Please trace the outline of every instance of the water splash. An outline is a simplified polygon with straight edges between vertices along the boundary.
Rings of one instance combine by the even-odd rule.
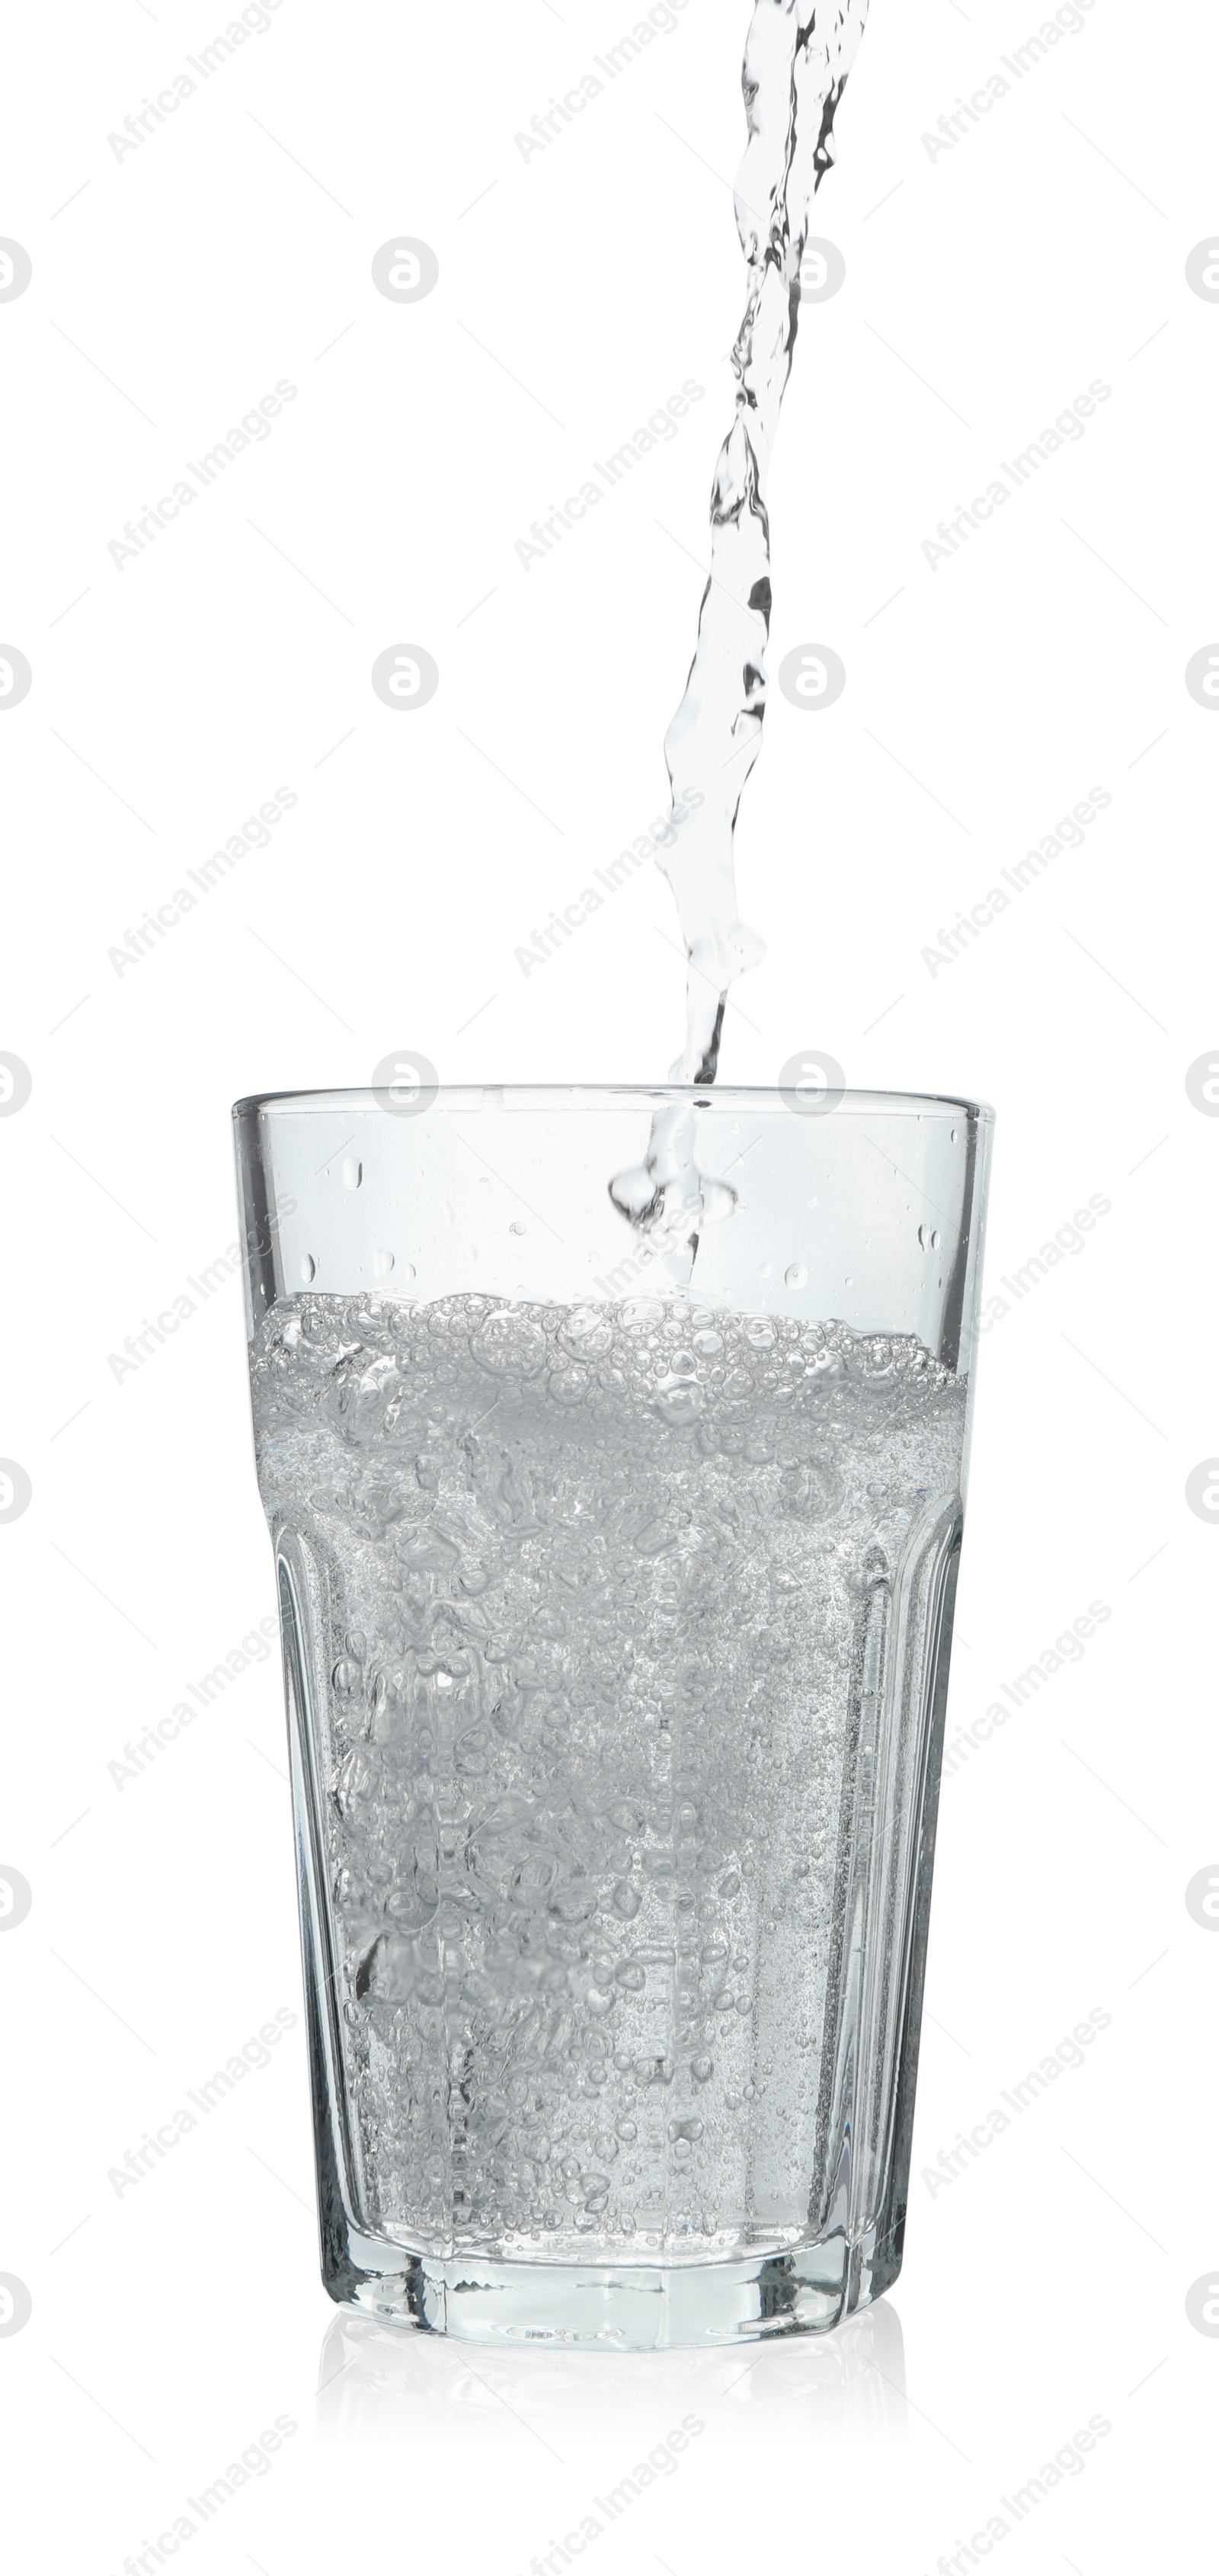
[[[680,839],[659,860],[674,890],[687,957],[686,1037],[670,1079],[697,1086],[715,1080],[727,995],[736,978],[761,959],[764,943],[740,919],[735,885],[734,832],[741,795],[760,748],[768,682],[764,662],[771,608],[768,470],[796,338],[802,260],[815,190],[836,157],[833,121],[862,36],[869,0],[756,0],[741,72],[749,138],[735,184],[737,222],[748,273],[748,297],[731,359],[737,381],[735,418],[718,456],[711,496],[711,567],[701,605],[697,644],[683,697],[666,733],[664,749],[675,807],[690,796]],[[613,1179],[610,1196],[632,1225],[654,1234],[672,1272],[692,1265],[702,1221],[732,1204],[730,1191],[713,1207],[696,1168],[692,1106],[658,1112],[644,1164]]]

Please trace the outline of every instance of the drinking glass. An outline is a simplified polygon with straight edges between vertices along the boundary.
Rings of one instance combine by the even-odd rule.
[[[826,2329],[888,2288],[901,2262],[953,1601],[960,1545],[991,1112],[966,1100],[807,1088],[440,1087],[401,1068],[385,1087],[251,1098],[234,1109],[257,1473],[274,1543],[284,1659],[324,2281],[332,2296],[380,2318],[480,2342],[648,2349]],[[608,1183],[644,1166],[658,1120],[684,1172],[684,1222],[627,1222]]]

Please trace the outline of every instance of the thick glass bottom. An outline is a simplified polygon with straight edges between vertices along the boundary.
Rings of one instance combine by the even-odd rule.
[[[853,2262],[841,2238],[785,2251],[758,2249],[726,2259],[665,2264],[489,2259],[476,2254],[436,2258],[398,2251],[365,2239],[348,2239],[344,2259],[327,2264],[324,2277],[331,2296],[387,2323],[447,2336],[456,2341],[504,2348],[538,2346],[638,2352],[700,2348],[827,2331],[889,2286],[899,2266],[894,2258],[884,2265],[857,2248]]]

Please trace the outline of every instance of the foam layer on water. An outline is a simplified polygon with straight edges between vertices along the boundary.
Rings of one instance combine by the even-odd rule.
[[[454,1296],[427,1307],[306,1295],[278,1304],[261,1329],[251,1361],[259,1481],[274,1531],[295,1533],[317,1574],[316,1765],[363,2225],[436,2254],[471,2245],[553,2253],[712,2251],[798,2237],[820,2185],[847,1895],[842,1865],[845,1765],[880,1664],[884,1617],[959,1480],[965,1392],[916,1342],[701,1309],[685,1297],[573,1309]]]

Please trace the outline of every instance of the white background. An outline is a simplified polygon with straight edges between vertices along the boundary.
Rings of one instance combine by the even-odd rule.
[[[288,2572],[448,2557],[518,2576],[687,2412],[707,2429],[597,2546],[597,2567],[729,2568],[749,2553],[923,2576],[1096,2414],[1113,2428],[1002,2540],[1005,2568],[1139,2569],[1201,2545],[1203,2431],[1213,2425],[1219,2346],[1187,2321],[1186,2292],[1219,2259],[1212,2001],[1219,1945],[1185,1910],[1185,1884],[1219,1855],[1207,1623],[1218,1539],[1185,1505],[1184,1481],[1219,1436],[1211,1365],[1215,1124],[1186,1098],[1185,1070],[1215,1042],[1212,795],[1219,720],[1185,691],[1185,662],[1219,634],[1213,495],[1217,308],[1188,289],[1185,258],[1213,221],[1216,22],[1198,0],[1152,14],[1109,0],[934,162],[919,139],[1041,22],[1023,0],[876,0],[815,220],[846,256],[843,291],[804,316],[771,487],[776,600],[770,659],[811,640],[842,655],[847,692],[815,716],[774,695],[738,838],[743,909],[770,943],[727,1023],[725,1076],[766,1083],[799,1047],[827,1048],[856,1084],[980,1093],[1000,1112],[988,1258],[991,1291],[1096,1193],[1111,1212],[992,1328],[983,1347],[950,1737],[1097,1598],[1112,1611],[1085,1653],[956,1770],[944,1791],[906,2265],[892,2299],[837,2339],[708,2359],[507,2359],[345,2331],[317,2284],[302,2027],[163,2163],[120,2197],[107,2172],[300,1988],[278,1669],[269,1655],[134,1782],[107,1767],[275,1606],[250,1453],[237,1279],[121,1383],[107,1361],[235,1238],[227,1107],[253,1089],[360,1082],[391,1048],[421,1048],[448,1079],[652,1079],[679,1045],[682,979],[668,889],[650,866],[528,979],[513,951],[664,807],[661,739],[691,652],[742,281],[729,184],[741,153],[743,0],[697,0],[567,133],[525,163],[512,138],[634,21],[610,0],[448,8],[294,0],[121,162],[106,138],[226,23],[197,0],[100,0],[9,21],[1,230],[29,249],[33,282],[1,311],[8,532],[0,633],[33,667],[29,696],[0,715],[10,910],[0,1043],[30,1065],[33,1097],[0,1127],[7,1234],[2,1452],[27,1468],[33,1503],[0,1531],[10,1681],[1,1858],[33,1887],[29,1917],[0,1938],[7,2082],[0,2268],[29,2285],[31,2320],[0,2343],[13,2564],[112,2576],[282,2414],[297,2430],[190,2542],[190,2566]],[[528,573],[513,542],[690,376],[707,389],[678,434]],[[921,542],[1097,377],[1112,389],[1085,431],[934,572]],[[121,571],[107,544],[283,377],[298,389],[271,432]],[[1097,783],[1111,806],[953,966],[932,976],[920,952]],[[1086,2063],[940,2190],[922,2172],[1094,2006],[1112,2016]],[[284,782],[299,798],[272,838],[121,977],[106,954]],[[435,247],[440,284],[414,307],[378,296],[369,263],[397,225]],[[374,655],[404,639],[426,646],[442,676],[429,707],[392,713],[369,686]]]

